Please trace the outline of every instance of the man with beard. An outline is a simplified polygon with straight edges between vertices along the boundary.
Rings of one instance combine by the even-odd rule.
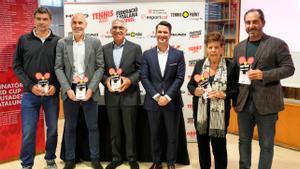
[[[240,158],[239,165],[240,169],[250,169],[251,163],[251,143],[253,134],[254,126],[257,125],[259,138],[260,154],[258,169],[271,169],[273,155],[274,139],[276,122],[278,118],[278,112],[284,109],[283,95],[280,80],[292,76],[295,70],[289,49],[286,43],[278,38],[272,37],[264,33],[263,29],[265,22],[263,11],[259,9],[251,9],[244,14],[245,27],[249,37],[237,45],[234,51],[234,59],[237,72],[239,75],[239,92],[236,107],[238,114],[239,140],[239,148]]]

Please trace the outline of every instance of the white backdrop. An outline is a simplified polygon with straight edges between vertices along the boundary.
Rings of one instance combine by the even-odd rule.
[[[169,43],[174,47],[184,51],[186,66],[186,75],[184,83],[181,89],[184,102],[184,106],[183,110],[185,122],[187,139],[189,141],[195,141],[196,132],[193,126],[192,109],[192,97],[188,92],[187,87],[187,83],[193,70],[194,65],[197,59],[203,58],[204,52],[204,36],[205,32],[204,27],[205,4],[204,0],[199,0],[199,2],[149,2],[127,3],[65,3],[64,8],[64,12],[65,37],[71,31],[70,22],[72,14],[80,12],[85,14],[88,24],[86,31],[89,34],[100,39],[103,45],[112,41],[110,30],[112,20],[118,17],[124,19],[127,23],[128,32],[126,38],[129,40],[141,45],[143,51],[151,48],[156,45],[155,32],[155,26],[162,20],[166,20],[172,24],[172,35]],[[101,94],[103,94],[103,85],[101,88]],[[143,90],[141,94],[145,94]]]

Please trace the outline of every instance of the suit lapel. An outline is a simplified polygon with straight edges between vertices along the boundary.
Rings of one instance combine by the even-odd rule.
[[[67,46],[68,57],[71,65],[73,65],[74,61],[73,54],[73,36],[68,36],[66,40]]]
[[[107,59],[109,63],[108,65],[110,69],[111,68],[114,67],[112,68],[116,69],[116,66],[114,62],[113,55],[113,43],[111,42],[108,47],[110,48],[107,50]]]
[[[260,43],[255,54],[255,59],[253,65],[252,63],[252,68],[255,68],[256,64],[257,64],[259,59],[262,57],[263,53],[266,48],[266,45],[265,40],[267,36],[268,35],[264,35],[263,38],[262,38]]]
[[[124,45],[122,54],[120,63],[119,67],[121,68],[122,64],[124,61],[125,58],[126,60],[125,56],[126,58],[127,54],[130,50],[129,47],[130,49],[129,43],[126,41],[128,40],[126,40]]]
[[[152,52],[154,57],[153,60],[154,63],[152,64],[157,67],[153,70],[158,70],[158,73],[161,79],[163,78],[161,73],[160,64],[159,66],[158,56],[157,47],[155,48],[153,48]]]
[[[88,63],[89,65],[90,53],[92,49],[91,39],[85,35],[85,42],[84,40],[85,46],[85,56],[84,61],[85,69],[87,69],[88,65],[87,67]]]
[[[171,58],[171,54],[174,52],[172,52],[173,48],[169,46],[169,49],[168,56],[165,69],[163,79],[169,71],[168,71]]]

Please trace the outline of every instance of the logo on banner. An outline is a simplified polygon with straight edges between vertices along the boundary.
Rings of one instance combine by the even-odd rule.
[[[142,34],[143,36],[142,32],[130,32],[125,34],[127,35],[125,36],[129,36],[133,38],[142,39],[143,38]]]
[[[202,48],[202,46],[200,45],[195,45],[197,46],[192,46],[188,48],[189,51],[193,53],[199,53],[199,52]]]
[[[88,35],[92,37],[96,37],[97,38],[99,34],[97,33],[85,33]]]
[[[192,11],[188,12],[190,11],[182,11],[184,12],[179,12],[171,13],[171,17],[177,17],[188,18],[192,20],[201,20],[204,19],[200,17],[200,13],[198,12]]]
[[[98,20],[99,22],[100,23],[107,22],[110,17],[113,17],[113,10],[107,10],[103,11],[100,11],[96,13],[94,13],[92,14],[93,18],[93,20]]]
[[[148,13],[147,14],[143,14],[141,15],[141,19],[155,20],[159,19],[160,20],[167,20],[168,18],[167,12],[163,9],[148,9]]]
[[[138,8],[136,7],[128,9],[127,9],[116,11],[116,17],[119,18],[123,19],[126,22],[134,22],[134,18],[138,16]]]
[[[65,14],[65,18],[72,18],[74,14]],[[86,17],[84,18],[88,18],[89,16],[89,14],[82,14]]]
[[[188,63],[189,68],[190,67],[194,67],[196,63],[198,60],[199,59],[192,59],[194,60],[189,60]]]
[[[200,31],[193,31],[189,33],[189,37],[192,38],[199,38],[202,33],[202,30],[198,30]]]
[[[171,33],[172,36],[177,37],[184,37],[188,35],[185,33]]]

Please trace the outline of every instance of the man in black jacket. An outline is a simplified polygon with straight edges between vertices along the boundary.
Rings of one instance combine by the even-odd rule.
[[[15,73],[18,77],[24,87],[24,92],[22,98],[21,118],[22,122],[22,144],[20,158],[22,162],[21,163],[23,169],[31,169],[34,163],[34,159],[36,143],[36,131],[39,118],[40,107],[42,106],[44,111],[45,120],[47,128],[46,146],[45,161],[46,159],[48,169],[56,169],[57,167],[55,161],[56,156],[55,154],[57,142],[57,124],[59,108],[59,96],[58,94],[59,84],[55,75],[54,70],[56,47],[59,37],[53,34],[50,28],[52,20],[52,15],[50,10],[40,6],[34,13],[34,19],[35,27],[32,31],[21,36],[18,41],[13,60],[13,68]]]

